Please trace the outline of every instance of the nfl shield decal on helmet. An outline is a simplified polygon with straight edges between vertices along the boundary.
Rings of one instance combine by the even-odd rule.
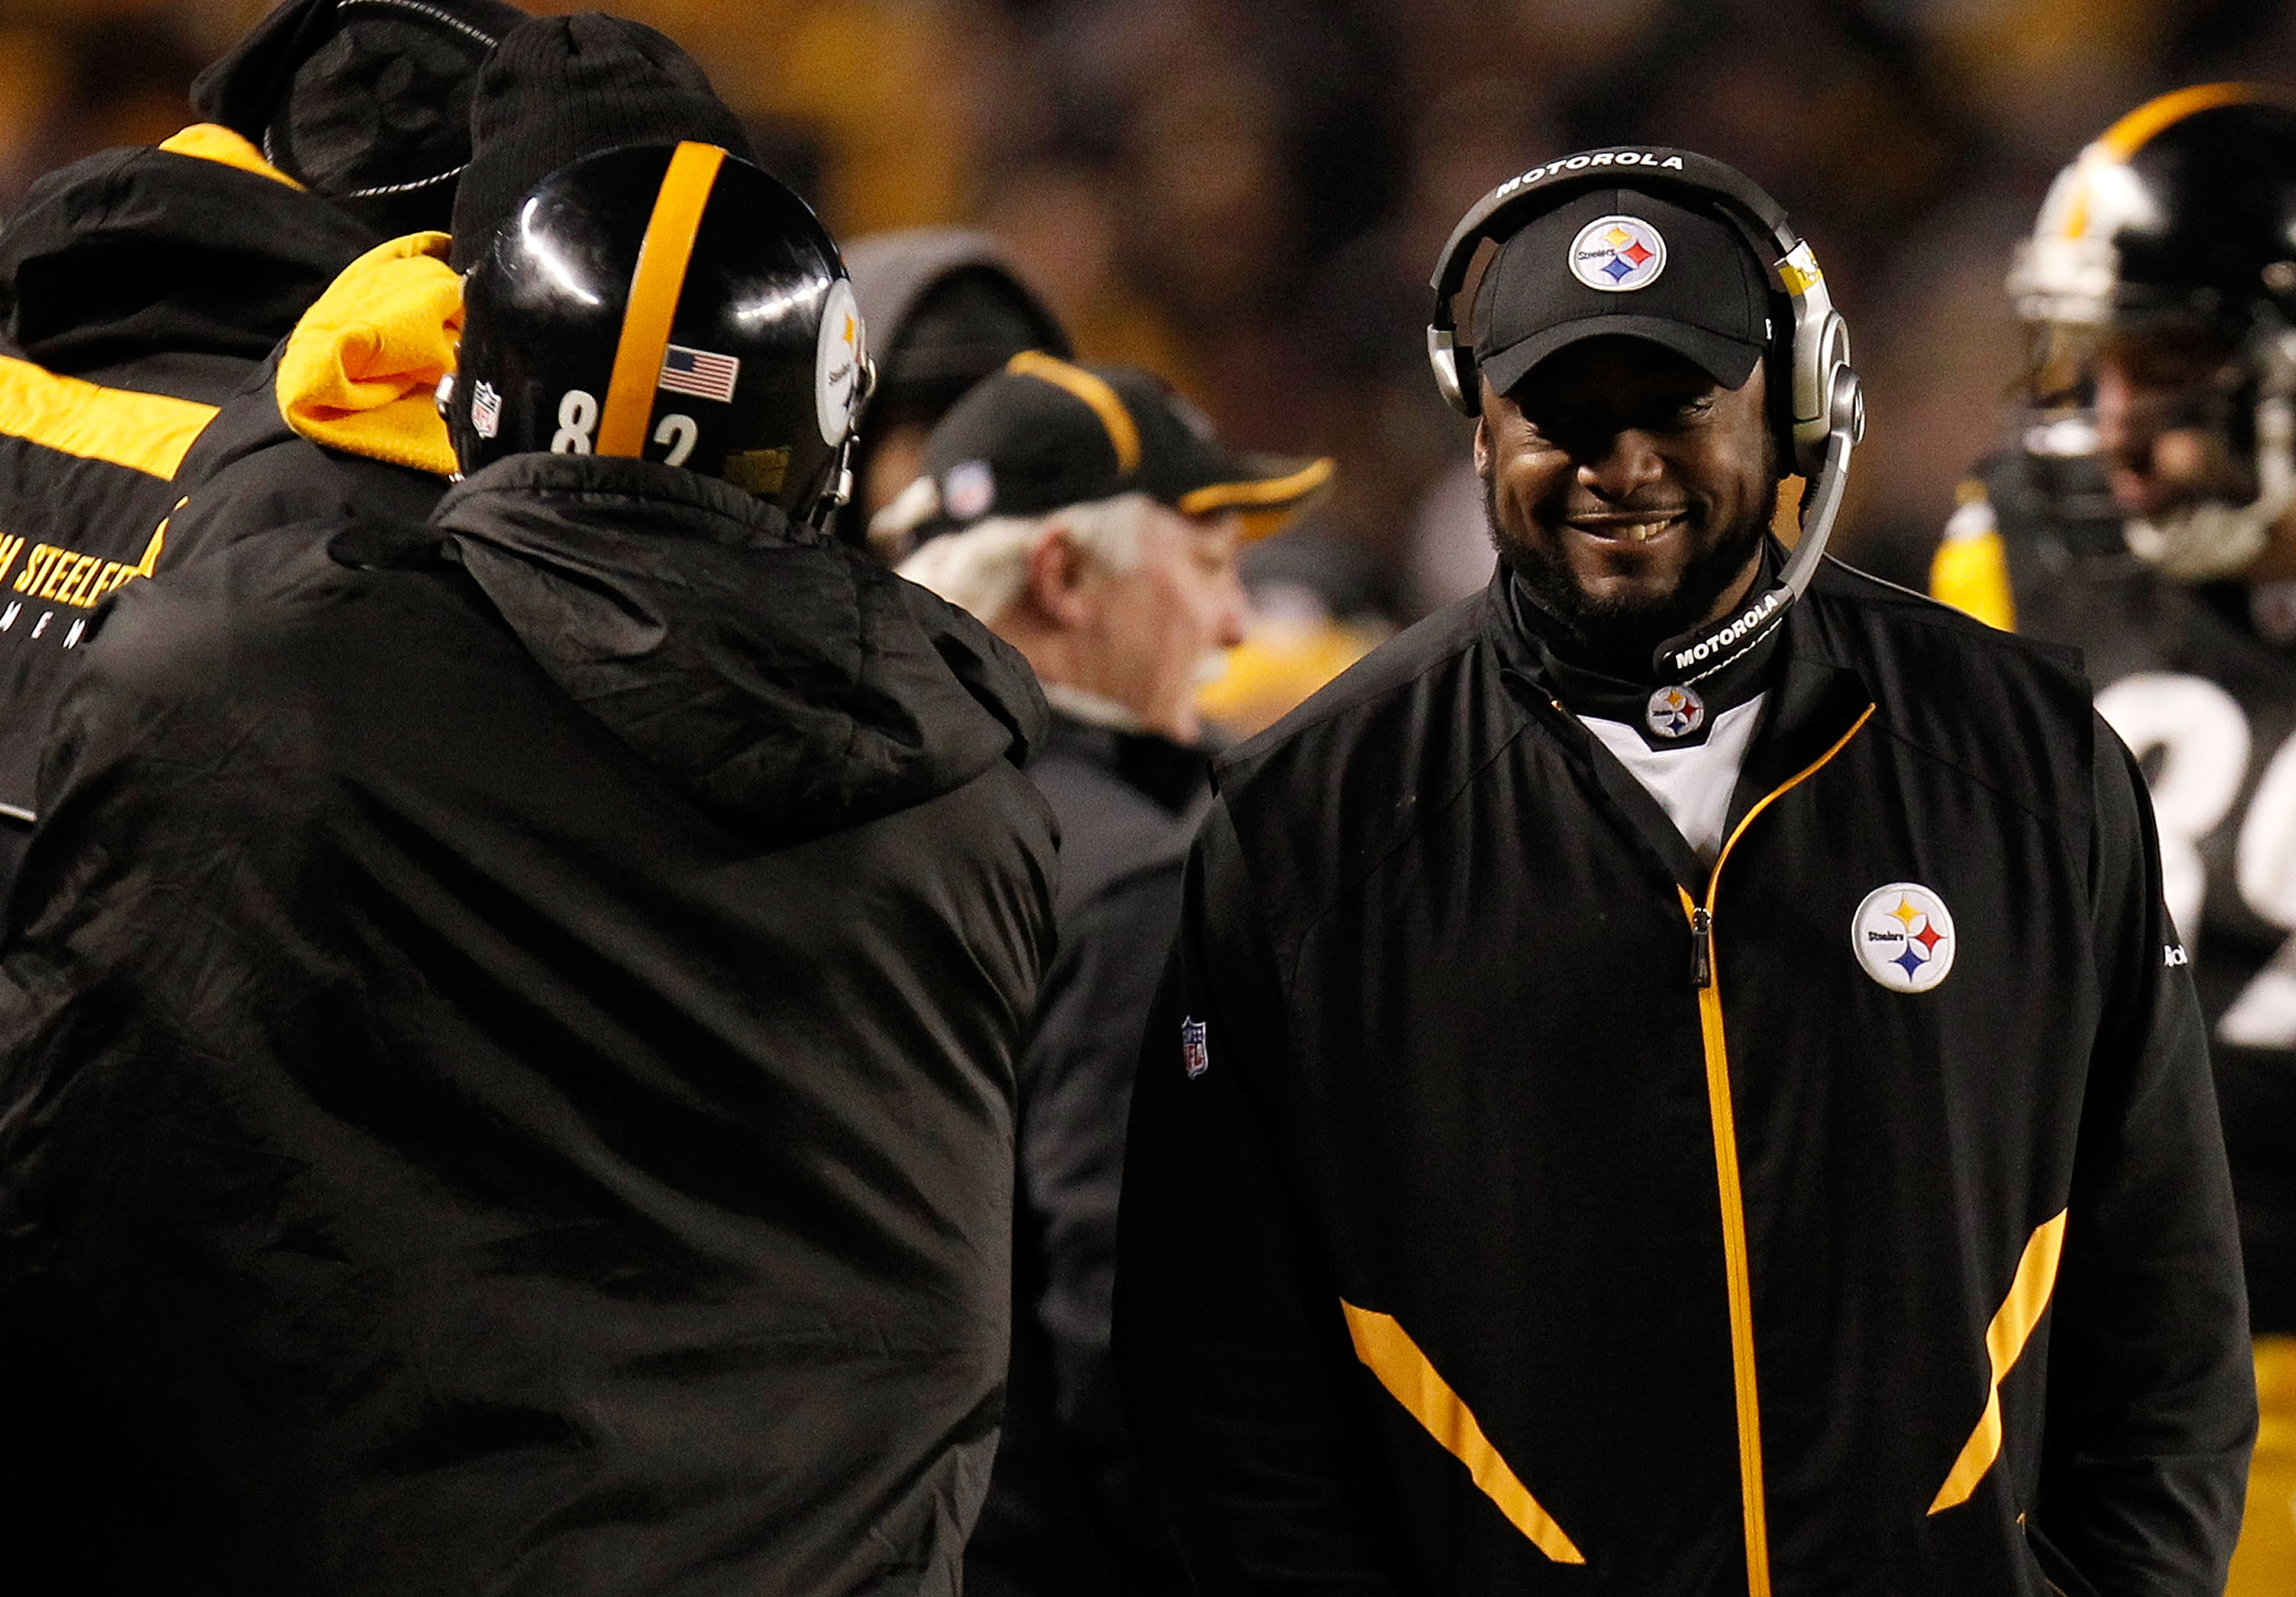
[[[1192,1019],[1184,1019],[1181,1028],[1184,1063],[1186,1076],[1191,1079],[1201,1077],[1208,1068],[1209,1061],[1206,1043],[1206,1024]]]
[[[1697,731],[1705,720],[1706,711],[1702,697],[1686,686],[1669,686],[1656,690],[1648,700],[1645,711],[1646,725],[1656,736],[1672,739],[1685,737]]]
[[[473,429],[480,438],[491,439],[498,436],[501,402],[500,393],[490,382],[481,380],[475,386],[472,397],[472,414]]]
[[[1895,993],[1922,993],[1939,986],[1950,972],[1957,952],[1957,939],[1949,909],[1936,891],[1915,882],[1894,882],[1873,890],[1860,903],[1851,926],[1852,946],[1865,971],[1876,982]]]
[[[1615,215],[1595,218],[1578,232],[1570,246],[1569,266],[1576,279],[1589,287],[1607,292],[1624,292],[1646,287],[1660,277],[1667,263],[1667,246],[1661,234],[1650,223],[1631,216]]]

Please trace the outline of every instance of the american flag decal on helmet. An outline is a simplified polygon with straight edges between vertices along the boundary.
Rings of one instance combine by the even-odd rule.
[[[1208,1068],[1209,1061],[1206,1042],[1206,1023],[1191,1019],[1184,1019],[1181,1029],[1185,1075],[1191,1079],[1201,1077]]]
[[[666,346],[659,379],[660,389],[722,403],[732,402],[741,363],[738,357],[672,344]]]

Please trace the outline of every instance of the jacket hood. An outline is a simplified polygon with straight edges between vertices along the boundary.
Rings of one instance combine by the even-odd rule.
[[[498,42],[524,15],[501,0],[285,0],[193,83],[190,98],[199,115],[234,130],[258,146],[267,160],[385,236],[447,226],[458,176],[472,156],[471,105],[477,74]]]
[[[728,484],[649,462],[529,454],[498,462],[450,490],[431,518],[505,622],[559,685],[706,810],[743,829],[804,837],[877,818],[954,790],[1004,758],[1020,764],[1043,735],[1047,710],[1033,676],[1021,657],[968,615]]]
[[[36,184],[0,234],[0,311],[13,350],[51,371],[79,375],[162,352],[260,361],[334,276],[377,240],[359,223],[267,166],[252,146],[223,128],[187,128],[165,145],[105,151],[50,174]]]
[[[280,414],[292,431],[329,448],[445,477],[455,472],[457,461],[435,399],[441,379],[453,373],[463,315],[459,279],[447,263],[449,238],[429,232],[385,242],[351,262],[299,319],[281,353],[273,390]]]
[[[1031,346],[1067,359],[1072,352],[1064,329],[1038,295],[1021,279],[998,240],[982,232],[945,227],[921,227],[867,235],[848,243],[843,251],[871,345],[881,367],[881,383],[899,381],[906,364],[918,365],[909,381],[929,382],[951,376],[979,375],[999,367],[1014,350],[1000,340],[995,349],[972,350],[959,333],[947,349],[909,351],[904,346],[916,311],[941,284],[964,274],[995,281],[1016,323],[1030,323]]]

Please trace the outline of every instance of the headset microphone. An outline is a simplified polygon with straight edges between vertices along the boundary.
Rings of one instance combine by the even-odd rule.
[[[1832,304],[1813,251],[1767,193],[1727,165],[1684,150],[1636,146],[1585,152],[1535,168],[1494,188],[1466,214],[1446,243],[1431,283],[1434,299],[1428,334],[1430,360],[1439,389],[1453,408],[1470,417],[1480,414],[1481,360],[1474,345],[1459,335],[1456,303],[1478,249],[1485,241],[1503,242],[1534,219],[1592,190],[1626,188],[1720,215],[1763,263],[1788,326],[1784,340],[1770,340],[1774,389],[1779,363],[1792,377],[1780,423],[1794,469],[1808,480],[1800,508],[1801,536],[1775,582],[1728,618],[1693,629],[1660,646],[1652,661],[1660,680],[1686,685],[1725,667],[1767,636],[1813,578],[1843,498],[1851,454],[1865,432],[1865,406],[1857,374],[1849,364],[1846,323]]]

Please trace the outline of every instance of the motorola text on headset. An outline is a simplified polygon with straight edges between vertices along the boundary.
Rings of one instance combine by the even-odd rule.
[[[1474,347],[1459,336],[1455,304],[1480,245],[1505,240],[1533,217],[1591,188],[1628,186],[1718,213],[1741,233],[1767,269],[1775,292],[1790,308],[1785,355],[1790,363],[1792,462],[1809,483],[1800,507],[1801,536],[1775,584],[1728,617],[1693,629],[1659,646],[1652,661],[1660,678],[1687,684],[1719,670],[1754,646],[1777,625],[1813,577],[1841,503],[1852,450],[1864,436],[1865,409],[1859,379],[1849,363],[1847,325],[1832,304],[1813,251],[1772,199],[1744,176],[1718,160],[1672,148],[1632,146],[1597,150],[1564,157],[1513,176],[1485,194],[1457,225],[1443,250],[1431,283],[1434,297],[1428,334],[1429,356],[1439,386],[1450,406],[1470,418],[1480,414],[1480,381]]]

